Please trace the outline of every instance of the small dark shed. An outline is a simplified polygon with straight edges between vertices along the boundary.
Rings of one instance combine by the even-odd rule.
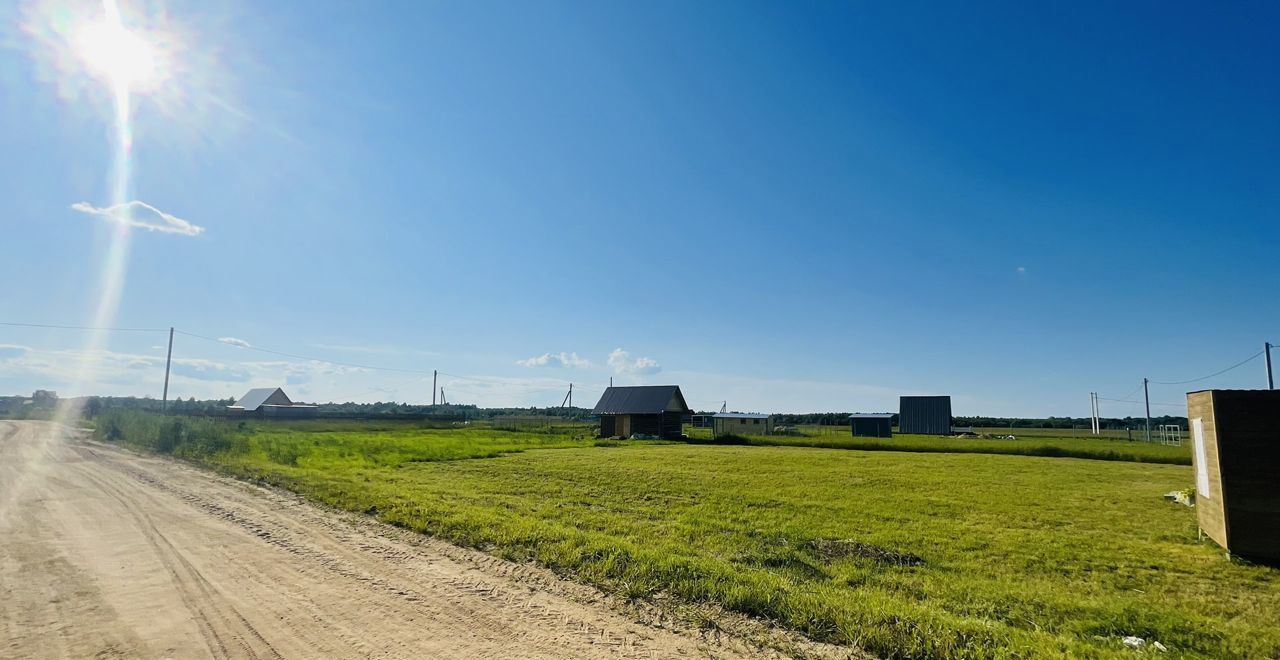
[[[1231,553],[1262,563],[1280,566],[1280,390],[1207,390],[1187,393],[1188,416],[1191,432],[1198,523],[1205,534]]]
[[[892,437],[891,421],[892,413],[856,413],[851,415],[851,431],[853,437],[864,437],[885,438]]]
[[[650,386],[608,387],[592,412],[600,417],[601,437],[648,435],[677,440],[682,436],[682,423],[692,412],[688,406],[678,386]]]
[[[952,413],[950,396],[900,396],[899,434],[950,435],[951,431]]]

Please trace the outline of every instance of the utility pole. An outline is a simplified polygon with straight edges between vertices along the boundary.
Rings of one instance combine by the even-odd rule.
[[[447,405],[447,400],[445,396],[445,391],[442,386],[439,391],[440,395],[440,405]]]
[[[1271,352],[1272,344],[1269,342],[1264,342],[1265,362],[1268,386],[1268,390],[1274,390],[1274,383],[1271,358]]]
[[[572,398],[573,390],[573,383],[570,383],[569,387],[568,400],[568,406],[571,410],[573,406]]]
[[[1143,381],[1143,385],[1145,405],[1145,432],[1146,442],[1151,443],[1151,424],[1150,413],[1149,390],[1148,384],[1150,379],[1144,377]]]
[[[1095,392],[1090,392],[1091,410],[1091,434],[1095,436],[1099,434],[1100,428],[1097,393]]]
[[[433,406],[437,405],[437,382],[438,372],[437,370],[433,370]]]
[[[168,350],[166,360],[166,367],[162,398],[162,414],[167,413],[167,394],[169,382],[174,332],[174,327],[169,328]]]

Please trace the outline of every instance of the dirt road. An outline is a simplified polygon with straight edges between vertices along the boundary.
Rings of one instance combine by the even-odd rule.
[[[168,460],[140,456],[86,440],[49,423],[0,421],[0,657],[9,658],[454,658],[741,657],[753,653],[747,645],[637,623],[609,606],[599,593],[533,567],[518,565],[380,524],[364,516],[342,514],[316,507],[294,496],[224,478]]]

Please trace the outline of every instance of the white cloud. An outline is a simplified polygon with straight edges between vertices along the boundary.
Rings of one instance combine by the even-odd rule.
[[[135,200],[103,208],[98,208],[86,202],[78,202],[71,205],[72,209],[88,215],[100,217],[110,222],[155,232],[192,236],[197,236],[204,232],[205,228],[173,215],[165,213],[142,201]]]
[[[19,358],[27,354],[31,349],[25,346],[13,344],[0,344],[0,361]]]
[[[609,354],[608,363],[613,369],[616,374],[639,375],[649,375],[659,373],[662,368],[656,360],[648,357],[641,357],[632,359],[630,353],[621,348],[617,348]]]
[[[233,337],[219,337],[218,340],[223,343],[244,348],[250,348],[251,346],[247,341]]]
[[[134,395],[153,394],[159,391],[163,380],[165,360],[163,354],[151,355],[103,350],[65,349],[42,349],[0,344],[0,348],[13,347],[12,357],[0,350],[0,382],[11,389],[16,385],[20,391],[42,387],[61,390],[76,385],[84,390],[70,394]],[[323,379],[335,388],[351,386],[346,380],[365,370],[315,361],[267,361],[221,362],[206,359],[174,356],[172,363],[171,395],[203,398],[237,396],[250,386],[293,385]]]
[[[547,367],[590,368],[593,364],[588,360],[580,357],[575,353],[561,352],[557,354],[547,353],[542,355],[516,361],[516,364],[527,367]]]
[[[1016,272],[1020,274],[1025,274],[1027,269],[1023,266],[1019,266],[1016,268]]]

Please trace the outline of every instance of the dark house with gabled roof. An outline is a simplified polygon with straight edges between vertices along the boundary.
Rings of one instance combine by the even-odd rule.
[[[648,435],[671,439],[679,439],[682,435],[682,423],[692,413],[678,386],[648,386],[608,387],[592,412],[600,417],[601,437],[630,437],[634,435]]]

